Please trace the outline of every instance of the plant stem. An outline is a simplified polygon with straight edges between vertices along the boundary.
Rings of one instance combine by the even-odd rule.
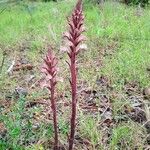
[[[53,113],[53,121],[54,129],[55,137],[54,150],[58,150],[58,138],[57,123],[57,119],[56,108],[55,95],[54,96],[55,90],[54,91],[55,87],[53,81],[51,81],[51,106]]]
[[[70,64],[71,74],[71,87],[72,93],[71,91],[72,95],[72,107],[71,122],[71,128],[69,142],[69,150],[72,150],[73,148],[73,143],[75,134],[76,120],[76,108],[77,100],[76,96],[77,86],[77,81],[76,77],[77,79],[76,74],[77,76],[76,71],[76,63],[75,59],[76,61],[76,56],[74,52],[72,52],[71,65]]]

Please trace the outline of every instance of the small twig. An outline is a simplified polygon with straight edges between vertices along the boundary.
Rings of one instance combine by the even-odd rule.
[[[34,106],[38,104],[44,105],[48,105],[49,104],[45,101],[41,101],[40,100],[36,101],[31,101],[26,104],[26,107],[30,107]]]
[[[0,68],[0,75],[2,73],[2,69],[3,69],[5,59],[5,55],[3,54],[2,58],[2,62]]]
[[[106,108],[101,115],[102,117],[107,111],[109,107],[110,109],[110,106],[106,107]]]
[[[12,62],[10,67],[8,68],[7,73],[7,74],[11,74],[13,70],[13,68],[15,64],[15,58]]]

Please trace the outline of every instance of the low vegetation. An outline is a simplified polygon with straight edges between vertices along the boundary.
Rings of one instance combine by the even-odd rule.
[[[76,131],[74,137],[74,149],[78,150],[89,149],[93,150],[118,149],[149,149],[150,138],[149,134],[150,116],[149,104],[150,94],[150,62],[149,64],[150,56],[150,10],[148,6],[144,8],[126,5],[118,2],[105,2],[98,5],[84,0],[83,7],[85,17],[86,39],[87,49],[78,54],[78,58],[77,69],[78,73],[77,88],[77,94],[78,102],[77,106],[78,112],[76,116]],[[59,69],[57,75],[61,81],[56,86],[55,95],[57,103],[59,145],[60,149],[68,149],[68,138],[70,133],[71,101],[70,84],[68,78],[70,74],[66,64],[68,58],[67,54],[62,51],[62,46],[65,44],[62,38],[66,29],[67,19],[70,15],[76,3],[74,0],[63,0],[56,2],[21,2],[8,5],[1,5],[0,20],[0,103],[0,149],[4,150],[8,149],[17,150],[42,150],[53,149],[54,141],[53,116],[54,111],[49,106],[49,91],[41,88],[44,78],[41,73],[43,59],[47,53],[48,48],[51,47],[59,60],[58,65]]]

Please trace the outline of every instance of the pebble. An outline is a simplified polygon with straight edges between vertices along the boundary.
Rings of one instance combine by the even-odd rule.
[[[143,94],[146,96],[144,97],[150,98],[150,88],[146,88],[143,90]]]
[[[28,92],[27,89],[21,87],[17,87],[16,89],[15,87],[15,94],[19,96],[27,96]]]

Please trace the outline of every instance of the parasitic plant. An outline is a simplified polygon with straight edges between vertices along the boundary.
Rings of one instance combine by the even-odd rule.
[[[50,48],[44,60],[44,64],[42,68],[42,72],[45,73],[46,76],[44,81],[45,81],[44,85],[49,91],[51,96],[50,97],[51,107],[53,114],[53,121],[54,127],[55,137],[54,150],[58,150],[58,137],[57,120],[56,106],[55,95],[55,88],[57,81],[56,77],[58,69],[57,66],[57,60],[55,56],[52,52]]]
[[[85,38],[82,34],[84,31],[84,27],[83,25],[84,19],[82,7],[82,0],[78,0],[77,4],[71,16],[68,20],[69,28],[69,32],[67,32],[64,34],[64,38],[66,38],[66,47],[63,48],[67,50],[68,57],[69,55],[70,62],[68,62],[71,74],[71,79],[70,79],[72,98],[72,104],[71,120],[70,125],[71,123],[71,129],[69,137],[69,150],[71,150],[73,149],[73,145],[75,133],[76,123],[77,105],[77,58],[76,58],[78,54],[83,46],[82,42],[86,39]]]

